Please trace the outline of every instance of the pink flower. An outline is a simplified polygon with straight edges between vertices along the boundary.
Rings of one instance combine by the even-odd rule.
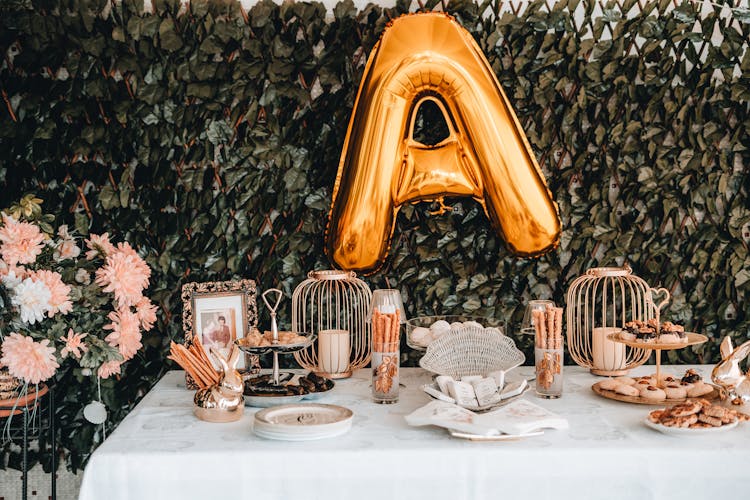
[[[26,269],[22,266],[8,266],[0,259],[0,280],[9,290],[13,288],[26,278],[28,274]]]
[[[91,234],[89,239],[85,240],[85,244],[90,250],[86,252],[85,256],[87,260],[91,260],[98,256],[106,257],[115,251],[114,245],[110,242],[108,233],[105,233],[100,236],[95,234]]]
[[[89,350],[83,341],[83,340],[87,335],[87,333],[78,334],[74,332],[72,328],[70,328],[67,335],[59,339],[65,343],[65,347],[61,351],[62,358],[66,358],[68,354],[70,354],[77,359],[80,359],[82,354]]]
[[[31,337],[12,333],[3,340],[1,352],[0,363],[8,368],[9,373],[15,377],[21,379],[30,384],[37,384],[52,377],[59,366],[54,356],[55,348],[48,345],[50,340],[46,339],[36,343]]]
[[[63,282],[60,274],[54,271],[42,270],[31,272],[30,277],[35,281],[40,281],[45,284],[51,294],[49,302],[50,309],[47,314],[52,317],[59,312],[63,314],[69,313],[72,309],[72,303],[70,299],[70,294],[71,288]]]
[[[96,284],[102,287],[104,291],[114,293],[119,307],[132,306],[138,303],[142,297],[142,291],[148,286],[151,270],[142,258],[126,243],[119,243],[116,250],[107,256],[105,265],[96,271]]]
[[[17,222],[13,217],[3,214],[3,225],[0,229],[0,255],[9,267],[18,264],[30,264],[35,262],[37,257],[43,251],[45,237],[37,225],[26,222]]]
[[[122,309],[109,313],[108,317],[112,322],[102,327],[106,330],[113,330],[104,340],[112,346],[117,347],[125,361],[131,359],[142,345],[141,342],[140,324],[138,315],[127,308]]]
[[[156,315],[157,307],[146,297],[142,297],[140,301],[136,305],[136,312],[140,321],[142,328],[146,331],[150,330],[157,319]]]
[[[121,361],[107,361],[100,366],[97,373],[99,377],[104,379],[108,378],[112,375],[117,375],[121,373]]]
[[[60,261],[68,259],[72,259],[78,257],[80,254],[81,250],[76,243],[74,239],[70,238],[62,239],[57,243],[53,256],[56,261]]]

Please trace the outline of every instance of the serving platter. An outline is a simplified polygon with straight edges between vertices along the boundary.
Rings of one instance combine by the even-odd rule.
[[[737,427],[739,421],[735,420],[734,422],[717,427],[697,428],[683,428],[664,425],[650,421],[647,417],[644,421],[645,425],[650,428],[665,434],[679,436],[697,435],[714,434],[728,431]]]
[[[651,400],[637,396],[629,396],[616,393],[615,391],[603,389],[600,385],[603,381],[601,381],[592,385],[592,390],[597,394],[605,398],[622,402],[646,405],[658,406],[662,406],[665,404],[678,404],[694,398],[671,399],[655,400]],[[715,400],[720,398],[720,389],[712,384],[707,384],[713,386],[713,392],[699,397],[709,400]]]

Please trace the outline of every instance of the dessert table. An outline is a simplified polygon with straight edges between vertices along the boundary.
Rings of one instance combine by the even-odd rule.
[[[538,399],[530,390],[524,397],[569,419],[569,430],[545,431],[544,435],[516,441],[474,442],[453,438],[442,428],[408,426],[402,417],[431,400],[419,387],[430,380],[430,374],[419,368],[402,368],[400,403],[381,406],[370,401],[370,370],[360,370],[350,379],[338,381],[335,388],[319,402],[346,406],[355,413],[351,432],[338,438],[304,442],[271,441],[254,436],[252,429],[254,408],[246,408],[241,421],[221,425],[200,421],[192,415],[192,392],[185,388],[183,371],[168,372],[94,453],[85,470],[79,500],[245,498],[270,499],[488,499],[506,498],[511,499],[699,499],[750,495],[750,423],[741,423],[736,429],[718,434],[681,437],[662,434],[645,426],[643,420],[651,407],[608,400],[594,394],[590,385],[601,379],[576,366],[566,366],[563,398],[556,400]],[[653,373],[654,366],[643,366],[633,371],[635,375]],[[708,380],[711,366],[693,366]],[[666,367],[666,371],[681,375],[688,366]],[[520,375],[531,378],[534,367],[520,367]]]

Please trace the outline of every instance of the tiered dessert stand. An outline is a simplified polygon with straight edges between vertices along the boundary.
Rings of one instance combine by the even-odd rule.
[[[279,343],[278,326],[276,317],[278,307],[283,296],[283,291],[276,289],[268,289],[261,296],[270,313],[271,320],[272,344],[264,346],[247,346],[236,340],[237,346],[244,352],[257,355],[273,352],[272,386],[283,388],[279,367],[279,354],[288,355],[309,347],[314,342],[316,337],[315,333],[295,332],[300,336],[305,337],[305,341],[291,344],[285,344]],[[246,396],[246,401],[253,406],[270,406],[280,404],[285,404],[299,401],[309,395],[293,395],[268,393],[261,395]],[[277,294],[274,306],[269,303],[268,294]]]

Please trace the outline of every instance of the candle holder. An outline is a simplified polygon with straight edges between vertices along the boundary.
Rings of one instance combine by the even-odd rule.
[[[319,341],[294,354],[295,360],[303,367],[327,378],[338,379],[350,377],[353,371],[366,366],[370,362],[371,350],[371,339],[370,322],[372,293],[365,282],[357,278],[354,272],[335,270],[323,270],[308,272],[308,278],[298,285],[292,294],[292,329],[296,331],[306,331],[318,335]],[[326,359],[326,366],[331,359],[331,352],[322,352],[322,349],[328,349],[332,344],[322,339],[321,331],[348,331],[349,360],[345,367],[340,362],[336,365],[342,369],[338,371],[327,371],[322,368],[322,358]]]

